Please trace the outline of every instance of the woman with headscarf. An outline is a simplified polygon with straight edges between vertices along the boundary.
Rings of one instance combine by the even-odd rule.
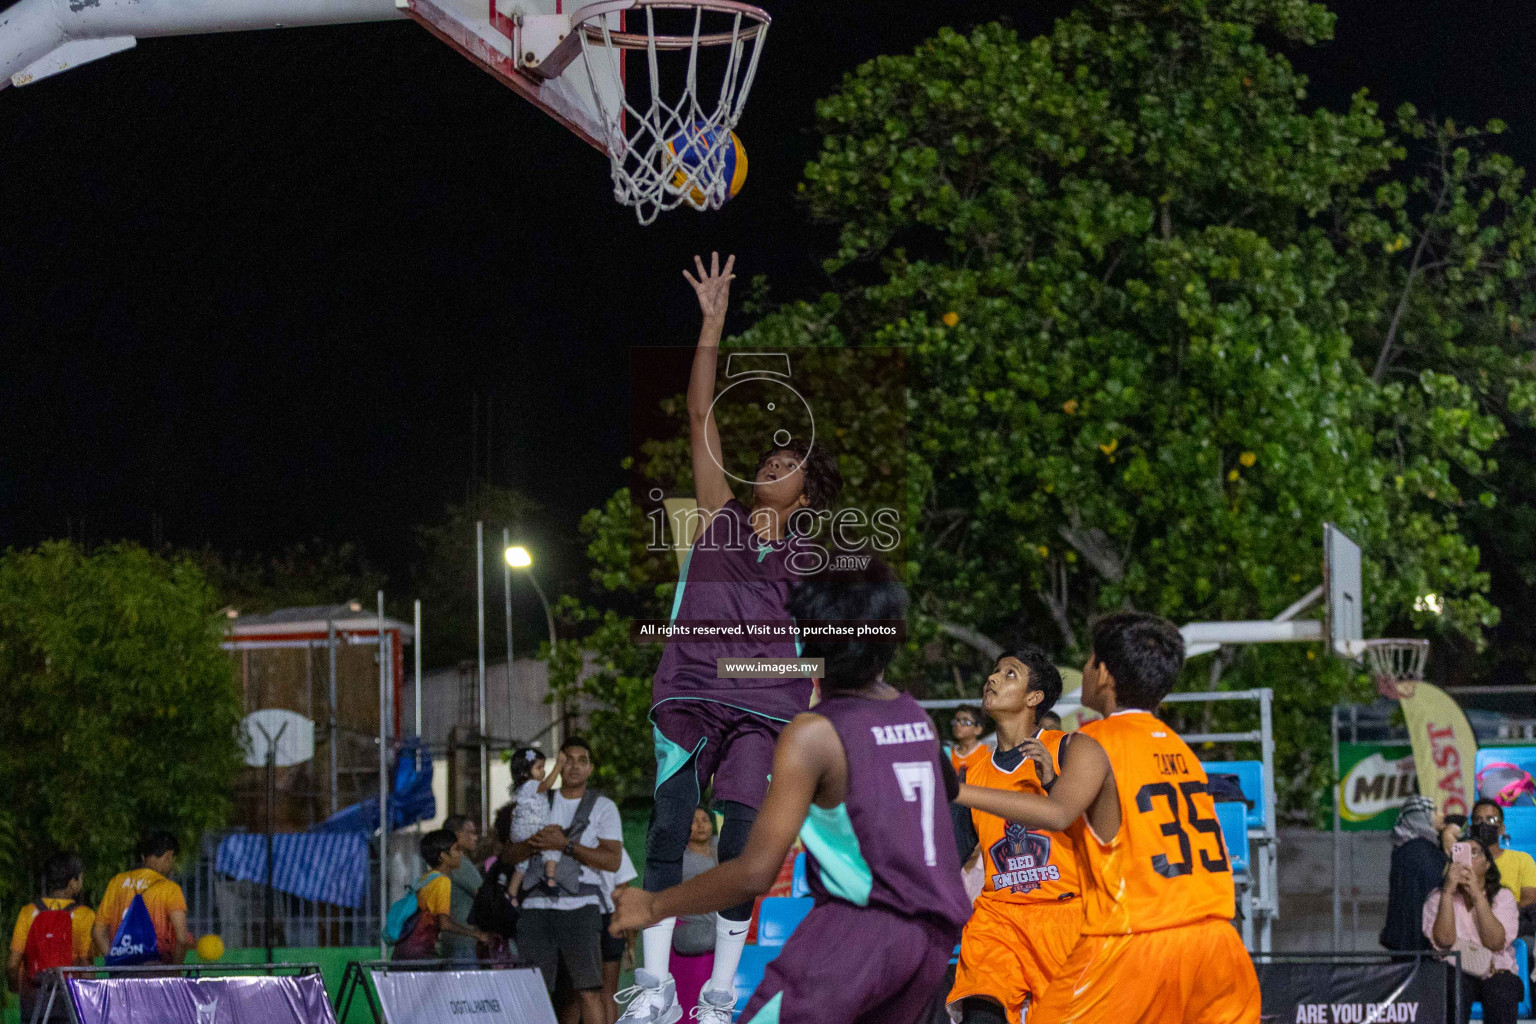
[[[1423,909],[1428,895],[1440,886],[1448,861],[1441,839],[1441,830],[1432,800],[1421,795],[1409,798],[1400,810],[1392,834],[1393,851],[1391,855],[1387,917],[1379,938],[1382,945],[1389,950],[1427,950],[1432,946],[1421,925]]]

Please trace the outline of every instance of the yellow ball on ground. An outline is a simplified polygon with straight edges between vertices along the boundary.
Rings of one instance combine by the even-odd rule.
[[[221,959],[225,951],[224,944],[220,936],[210,933],[199,938],[195,947],[196,953],[201,960],[210,962]]]

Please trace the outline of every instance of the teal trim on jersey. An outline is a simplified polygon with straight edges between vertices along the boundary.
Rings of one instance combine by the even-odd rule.
[[[817,861],[821,882],[830,894],[860,907],[868,906],[873,880],[872,870],[862,854],[845,802],[827,810],[812,803],[800,835],[807,849]]]
[[[680,610],[689,569],[694,548],[690,547],[680,570],[680,574],[669,619],[669,623],[675,622]]]
[[[796,633],[794,640],[797,658],[803,657],[803,643],[800,635]]]
[[[782,1001],[783,993],[779,992],[761,1006],[759,1010],[747,1024],[780,1024],[780,1008]]]
[[[660,786],[687,764],[689,760],[702,751],[707,743],[707,738],[701,739],[693,751],[688,750],[666,736],[653,723],[653,735],[655,755],[657,766],[657,777],[655,789],[659,790]]]
[[[719,704],[773,721],[788,723],[790,720],[767,714],[758,710],[741,706],[737,704],[708,697],[678,696],[666,698],[654,704],[651,709],[651,713],[654,714],[655,709],[668,702],[682,700],[696,700]]]

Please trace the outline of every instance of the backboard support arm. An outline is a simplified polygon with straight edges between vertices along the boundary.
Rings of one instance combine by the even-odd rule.
[[[100,0],[88,4],[73,0],[20,0],[0,15],[0,88],[13,84],[22,85],[127,48],[140,38],[406,19],[393,0]]]

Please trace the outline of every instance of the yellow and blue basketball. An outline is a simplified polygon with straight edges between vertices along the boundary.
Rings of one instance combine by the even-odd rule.
[[[723,195],[718,198],[720,202],[728,201],[740,192],[747,174],[748,162],[744,148],[737,134],[697,122],[666,141],[669,152],[685,168],[674,172],[672,187],[679,192],[687,186],[691,173],[702,170],[705,181],[722,180],[728,184]],[[708,198],[702,189],[695,186],[690,189],[689,199],[697,207],[706,207]]]

